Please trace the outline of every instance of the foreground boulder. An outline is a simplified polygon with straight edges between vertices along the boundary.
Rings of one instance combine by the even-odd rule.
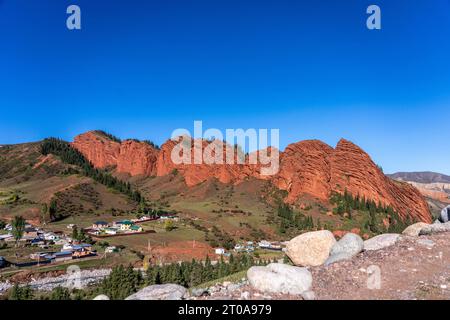
[[[329,258],[325,261],[324,265],[329,265],[336,262],[344,260],[348,260],[355,256],[362,251],[364,246],[364,242],[362,238],[358,235],[353,233],[347,233],[332,247]]]
[[[92,300],[110,300],[108,296],[101,294],[103,295],[99,295],[97,296]]]
[[[423,222],[420,222],[416,223],[407,227],[402,233],[402,234],[415,237],[419,236],[421,230],[426,227],[430,225],[428,224]]]
[[[166,284],[162,285],[155,285],[149,286],[126,298],[126,300],[181,300],[187,297],[187,289],[179,285],[173,284]]]
[[[450,222],[446,222],[446,223],[435,224],[429,225],[425,227],[420,230],[420,235],[428,235],[445,232],[450,232]]]
[[[286,249],[286,253],[295,265],[300,266],[317,266],[321,265],[326,261],[330,254],[330,251],[336,242],[333,234],[327,230],[323,230],[321,231],[309,232],[296,237],[288,242]]]
[[[381,234],[365,241],[364,242],[364,250],[369,251],[375,250],[379,250],[393,245],[399,240],[400,236],[399,234]]]
[[[257,290],[267,293],[276,293],[285,294],[300,295],[310,290],[312,283],[312,274],[305,268],[303,268],[276,263],[272,263],[265,267],[257,266],[251,267],[247,272],[247,277],[251,286]]]
[[[442,210],[440,216],[440,221],[444,223],[449,222],[450,220],[450,205],[443,209]]]
[[[333,246],[331,250],[330,255],[334,255],[344,253],[349,255],[354,256],[361,252],[363,250],[364,242],[362,238],[358,235],[353,233],[347,233]]]

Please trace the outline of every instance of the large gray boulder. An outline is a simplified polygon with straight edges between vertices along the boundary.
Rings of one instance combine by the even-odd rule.
[[[335,243],[330,252],[330,255],[344,254],[348,254],[349,255],[354,256],[361,252],[362,251],[364,246],[364,242],[362,238],[358,235],[353,233],[347,233],[336,243]]]
[[[288,242],[286,249],[286,253],[295,265],[300,266],[317,266],[321,265],[326,261],[330,254],[331,249],[336,242],[333,234],[327,230],[320,230],[322,231],[309,232],[296,237]]]
[[[165,284],[163,285],[154,285],[146,287],[134,294],[126,298],[126,300],[181,300],[188,297],[187,289],[179,285],[175,284]]]
[[[446,223],[437,224],[433,224],[425,227],[420,230],[420,235],[428,235],[445,232],[450,232],[450,222],[446,222]]]
[[[440,216],[440,221],[445,223],[450,221],[450,205],[445,208],[442,209]]]
[[[336,262],[344,260],[348,260],[352,258],[362,251],[364,246],[364,242],[362,238],[358,235],[353,233],[348,233],[342,237],[331,249],[329,258],[325,261],[324,265],[329,265]]]
[[[399,234],[381,234],[365,241],[364,242],[364,250],[368,251],[379,250],[393,245],[399,240],[400,236]]]
[[[349,260],[353,258],[354,256],[350,254],[343,252],[341,252],[330,256],[325,262],[324,265],[327,266],[328,266],[334,263],[345,260]]]
[[[312,283],[312,275],[308,269],[276,263],[272,263],[265,267],[258,266],[252,267],[247,271],[247,277],[250,284],[254,289],[267,293],[274,293],[298,295],[310,290]]]
[[[422,229],[430,225],[428,224],[423,222],[420,222],[416,223],[407,227],[402,233],[404,235],[415,237],[419,236]]]

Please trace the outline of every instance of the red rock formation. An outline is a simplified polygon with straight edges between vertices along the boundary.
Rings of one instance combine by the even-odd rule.
[[[139,142],[132,140],[127,140],[121,143],[119,155],[117,161],[117,171],[121,173],[128,173],[133,176],[139,175],[152,176],[156,175],[156,164],[158,156],[158,150],[151,146],[145,142]]]
[[[146,143],[132,140],[128,140],[121,142],[114,141],[100,132],[95,131],[91,131],[76,137],[71,145],[79,151],[97,168],[116,167],[117,172],[124,173],[128,173],[133,176],[138,175],[145,175],[150,176],[156,174],[156,162],[158,154],[158,150]]]
[[[158,176],[164,176],[174,171],[175,169],[183,175],[187,186],[193,186],[212,178],[216,178],[223,183],[239,183],[252,176],[258,175],[256,166],[252,166],[245,164],[226,164],[226,157],[222,158],[223,164],[195,164],[195,150],[203,150],[210,145],[212,151],[208,153],[211,160],[215,155],[212,143],[218,143],[218,149],[223,149],[223,156],[227,151],[226,146],[218,142],[197,141],[198,144],[192,143],[191,153],[190,158],[191,164],[176,164],[172,162],[171,157],[172,153],[177,142],[170,140],[163,144],[159,153],[156,166]],[[179,154],[181,159],[183,154],[180,150]],[[236,153],[233,158],[236,159]],[[201,144],[202,148],[198,148]]]
[[[293,203],[305,194],[327,201],[332,192],[343,192],[347,189],[351,193],[387,205],[391,205],[403,217],[410,216],[415,219],[431,223],[431,215],[426,201],[417,189],[408,184],[393,181],[384,175],[378,167],[362,149],[347,140],[340,140],[335,149],[320,141],[315,140],[298,142],[288,146],[284,152],[280,154],[280,165],[279,172],[273,176],[261,176],[261,165],[248,164],[248,156],[243,164],[194,164],[194,157],[195,149],[200,150],[213,145],[206,141],[199,141],[198,145],[192,142],[191,147],[191,160],[193,164],[175,164],[172,160],[172,152],[177,143],[170,140],[162,145],[161,150],[157,150],[146,143],[129,140],[119,143],[97,132],[89,132],[75,138],[73,146],[86,156],[96,167],[103,168],[109,166],[116,166],[118,172],[125,172],[133,176],[138,175],[152,175],[163,176],[171,173],[176,169],[184,178],[187,186],[193,186],[212,178],[216,178],[223,183],[239,183],[251,177],[262,179],[270,179],[278,188],[288,191],[287,201]],[[212,148],[210,156],[216,156]],[[225,150],[226,146],[222,145],[219,149]]]
[[[103,168],[117,165],[117,160],[119,156],[120,152],[120,143],[113,141],[99,132],[95,131],[91,131],[77,136],[72,144],[72,146],[82,153],[95,167],[99,168]]]
[[[343,193],[345,189],[352,194],[363,196],[367,199],[387,205],[391,205],[403,217],[409,216],[422,221],[431,222],[431,217],[427,203],[418,190],[408,184],[395,182],[384,175],[378,167],[364,151],[349,141],[342,139],[334,149],[319,141],[304,141],[288,146],[281,157],[280,172],[273,180],[276,186],[289,192],[287,201],[294,202],[303,194],[308,194],[327,201],[332,191]]]
[[[309,194],[322,199],[328,199],[330,194],[331,188],[329,183],[330,179],[330,167],[329,160],[333,150],[331,147],[320,141],[315,140],[303,141],[289,145],[280,156],[280,171],[273,179],[274,184],[280,189],[288,191],[287,202],[293,202],[298,199],[301,194]]]

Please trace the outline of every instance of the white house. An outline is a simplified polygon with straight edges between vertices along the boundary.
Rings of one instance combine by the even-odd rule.
[[[3,234],[5,235],[0,235],[0,240],[2,240],[6,241],[11,239],[14,237],[10,234]]]
[[[60,239],[59,236],[55,235],[54,233],[48,232],[49,233],[44,233],[44,239],[48,241],[56,241]]]
[[[65,243],[62,248],[61,250],[62,252],[67,251],[72,251],[73,249],[73,245],[68,243]]]
[[[225,253],[225,249],[223,248],[216,248],[215,250],[215,254],[220,255],[224,255]]]
[[[106,234],[112,235],[116,235],[118,230],[115,228],[105,228],[104,231]]]

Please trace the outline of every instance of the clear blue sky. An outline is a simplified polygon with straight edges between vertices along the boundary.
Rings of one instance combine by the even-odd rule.
[[[321,1],[171,0],[146,1],[136,0],[0,0],[0,143],[19,143],[55,136],[70,140],[77,134],[90,129],[102,129],[124,138],[131,137],[163,143],[175,128],[192,128],[194,120],[203,120],[205,128],[280,128],[281,146],[304,139],[320,139],[334,146],[341,136],[351,140],[367,151],[387,172],[429,170],[450,174],[450,0],[370,0]],[[375,3],[382,8],[382,31],[369,31],[366,27],[366,7]],[[69,31],[66,27],[66,7],[71,4],[80,5],[82,12],[82,31]]]

